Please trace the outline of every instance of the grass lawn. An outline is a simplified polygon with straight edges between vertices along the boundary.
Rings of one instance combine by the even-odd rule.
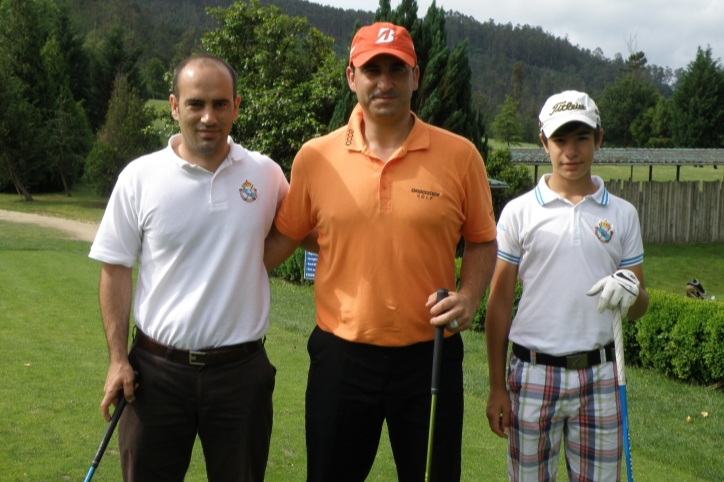
[[[87,184],[77,183],[71,191],[72,196],[68,197],[65,193],[33,194],[34,201],[30,202],[25,200],[16,194],[0,193],[0,209],[5,210],[60,217],[89,222],[99,223],[103,215],[107,202],[107,197],[96,195]]]
[[[713,166],[705,166],[702,168],[691,166],[681,166],[679,181],[719,181],[724,180],[724,169],[714,169]],[[594,164],[592,168],[592,173],[601,177],[606,181],[615,179],[622,180],[631,180],[632,170],[630,166],[598,166]],[[654,166],[652,173],[652,181],[676,181],[676,166]],[[644,182],[649,180],[649,170],[648,166],[639,166],[633,168],[633,181]],[[538,176],[551,172],[550,165],[538,166]],[[532,176],[534,175],[534,166],[527,166]]]
[[[4,349],[0,364],[0,470],[0,481],[83,480],[106,426],[98,410],[107,367],[107,354],[97,301],[98,263],[87,258],[89,243],[67,240],[60,232],[33,226],[0,222],[0,287],[0,341]],[[724,481],[724,456],[721,443],[724,423],[724,393],[720,390],[680,383],[646,370],[632,368],[627,370],[634,468],[637,482]],[[266,345],[271,359],[278,369],[275,399],[275,422],[267,476],[269,482],[303,481],[305,477],[304,396],[307,368],[306,339],[314,324],[313,289],[272,280],[272,324]],[[466,332],[465,388],[466,400],[463,464],[463,481],[505,481],[505,443],[489,431],[484,411],[488,387],[484,334]],[[679,246],[665,252],[647,254],[648,286],[666,286],[665,278],[687,278],[689,267],[702,274],[714,259],[724,259],[722,248]],[[396,481],[389,444],[385,438],[381,443],[370,481]],[[121,481],[117,445],[114,437],[93,480]],[[202,454],[197,444],[187,481],[206,481]],[[712,293],[722,285],[708,284],[701,274],[702,283]],[[673,256],[688,260],[684,268],[672,262]],[[678,281],[672,284],[674,292],[684,292]]]

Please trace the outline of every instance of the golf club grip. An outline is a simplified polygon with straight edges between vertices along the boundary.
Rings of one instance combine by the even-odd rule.
[[[126,400],[122,393],[121,393],[119,402],[114,411],[103,436],[101,443],[96,453],[92,463],[92,467],[97,467],[105,451],[126,404]]]
[[[626,386],[625,366],[624,345],[622,327],[622,318],[620,312],[620,310],[617,306],[613,311],[613,329],[615,349],[615,353],[618,375],[619,386]]]
[[[444,338],[444,325],[436,326],[434,342],[433,361],[432,372],[431,393],[434,394],[438,393],[440,372],[442,349]],[[448,290],[443,288],[437,290],[437,301],[438,303],[448,296]]]

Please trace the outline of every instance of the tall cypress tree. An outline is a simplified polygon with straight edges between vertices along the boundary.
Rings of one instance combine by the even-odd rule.
[[[705,51],[699,47],[694,61],[690,63],[685,73],[679,82],[673,96],[672,129],[673,144],[678,147],[693,148],[720,148],[724,146],[724,72],[720,64],[712,58],[712,52],[709,46]]]
[[[104,40],[99,52],[93,59],[91,66],[91,94],[88,104],[88,117],[94,132],[99,129],[105,120],[116,77],[120,74],[125,76],[129,85],[139,92],[143,92],[143,82],[137,62],[142,52],[141,50],[130,51],[127,46],[125,29],[119,25],[112,29]]]

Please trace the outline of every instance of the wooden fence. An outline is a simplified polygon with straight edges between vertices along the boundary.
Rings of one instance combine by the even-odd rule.
[[[661,244],[673,243],[678,244],[724,242],[724,186],[722,181],[703,182],[698,181],[686,182],[637,182],[613,180],[606,182],[606,187],[610,193],[625,199],[634,205],[639,215],[644,243]]]

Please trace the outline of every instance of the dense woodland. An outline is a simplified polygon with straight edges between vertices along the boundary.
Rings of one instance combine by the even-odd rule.
[[[600,50],[592,52],[573,45],[567,40],[548,33],[540,26],[497,24],[491,19],[484,23],[454,11],[446,11],[447,45],[451,48],[461,40],[468,39],[468,53],[473,74],[473,91],[479,95],[478,100],[492,109],[503,103],[506,94],[510,93],[511,78],[515,62],[522,61],[526,67],[525,92],[533,106],[540,105],[550,92],[564,88],[574,88],[587,91],[594,96],[602,92],[604,85],[623,75],[624,58],[619,54],[607,59]],[[156,57],[168,65],[191,51],[198,44],[203,31],[219,26],[205,11],[205,7],[230,6],[234,0],[58,0],[66,3],[82,32],[88,35],[91,41],[110,26],[120,23],[130,31],[136,45],[145,47],[141,59]],[[374,12],[347,10],[319,5],[305,0],[262,0],[261,5],[274,4],[287,15],[306,17],[312,25],[335,40],[335,50],[340,57],[346,55],[355,22],[365,25],[373,22]],[[649,66],[649,76],[658,90],[668,97],[676,80],[676,73],[664,67]],[[423,17],[425,12],[419,11],[418,16]]]
[[[694,147],[715,148],[724,146],[724,70],[709,48],[700,48],[685,71],[647,64],[646,54],[629,45],[629,53],[608,58],[598,49],[592,52],[544,31],[544,27],[481,22],[433,3],[426,12],[419,11],[415,0],[381,0],[376,13],[326,7],[300,0],[4,0],[0,4],[0,189],[16,191],[28,200],[33,192],[64,189],[69,195],[74,181],[83,178],[101,192],[110,192],[118,173],[131,158],[159,147],[176,128],[169,114],[144,107],[146,99],[168,99],[170,70],[184,57],[204,49],[228,60],[239,72],[238,92],[246,102],[231,134],[246,146],[270,155],[287,170],[300,143],[344,124],[356,100],[348,89],[343,74],[349,44],[356,27],[383,19],[407,26],[416,44],[421,75],[420,87],[412,98],[412,107],[421,119],[469,138],[489,162],[489,172],[522,190],[526,183],[506,159],[488,151],[488,136],[510,144],[537,141],[537,114],[546,97],[567,88],[587,91],[595,98],[602,114],[606,145],[626,147]]]

